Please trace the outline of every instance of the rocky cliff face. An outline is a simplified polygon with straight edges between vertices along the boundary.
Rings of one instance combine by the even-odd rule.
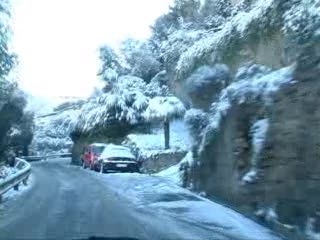
[[[219,198],[244,212],[280,225],[288,224],[301,233],[302,238],[316,239],[316,233],[319,229],[320,170],[319,159],[320,147],[319,127],[320,113],[318,108],[320,89],[319,78],[320,74],[319,25],[319,4],[315,1],[294,1],[290,4],[286,1],[253,1],[250,11],[236,16],[225,25],[224,33],[217,34],[211,39],[202,39],[202,44],[196,43],[179,59],[176,84],[191,107],[200,108],[207,113],[208,123],[195,134],[196,141],[193,153],[194,162],[185,172],[185,185],[199,192],[205,192],[209,197]],[[211,84],[213,90],[205,95],[212,95],[210,105],[208,97],[201,102],[193,102],[193,95],[184,90],[188,80],[180,81],[186,76],[196,76],[199,59],[203,63],[213,67],[218,62],[225,64],[230,70],[230,80],[225,86]],[[236,24],[235,20],[247,15],[246,22]],[[226,31],[229,26],[233,31]],[[239,26],[245,27],[243,32]],[[217,83],[218,79],[211,78]]]

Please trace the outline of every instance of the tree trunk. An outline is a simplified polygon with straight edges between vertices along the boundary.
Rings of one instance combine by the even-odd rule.
[[[169,120],[165,120],[164,123],[164,131],[165,145],[165,149],[169,149],[170,147],[170,124]]]

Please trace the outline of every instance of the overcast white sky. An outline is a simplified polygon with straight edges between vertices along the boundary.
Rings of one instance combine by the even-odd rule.
[[[90,93],[95,82],[98,65],[96,49],[102,44],[108,43],[114,46],[126,37],[145,38],[150,34],[150,26],[158,16],[167,11],[169,4],[172,0],[15,0],[14,5],[13,34],[13,47],[19,56],[20,66],[20,79],[22,87],[34,95],[47,97],[66,96],[86,96]]]

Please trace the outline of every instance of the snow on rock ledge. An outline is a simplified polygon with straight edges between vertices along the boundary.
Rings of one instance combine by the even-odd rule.
[[[261,101],[262,104],[269,105],[272,103],[272,94],[278,91],[282,86],[291,82],[292,83],[292,79],[293,67],[288,67],[275,71],[269,71],[265,74],[256,74],[247,78],[237,81],[233,83],[223,90],[219,98],[218,102],[213,103],[211,109],[212,115],[209,120],[209,124],[204,131],[205,132],[203,140],[200,147],[201,152],[206,143],[205,141],[209,135],[210,135],[219,128],[222,118],[226,115],[228,111],[232,106],[232,105],[241,104],[249,102],[257,102]]]

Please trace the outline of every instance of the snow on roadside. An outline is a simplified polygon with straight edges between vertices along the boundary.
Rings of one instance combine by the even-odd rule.
[[[6,181],[6,178],[13,174],[15,174],[17,171],[17,169],[15,168],[5,166],[1,166],[3,167],[0,167],[0,185],[5,179]]]
[[[197,227],[203,228],[212,231],[212,234],[221,234],[226,239],[241,239],[254,240],[258,239],[265,240],[273,239],[275,240],[280,239],[269,230],[248,219],[240,214],[230,209],[201,197],[189,191],[178,186],[162,177],[139,174],[120,174],[109,174],[105,175],[93,174],[108,187],[114,191],[118,196],[125,199],[136,208],[142,210],[156,212],[171,217],[177,222],[185,222]]]
[[[2,195],[2,203],[4,203],[4,204],[0,204],[0,211],[1,209],[1,208],[6,207],[3,205],[10,200],[11,201],[16,199],[22,195],[26,192],[32,187],[34,183],[34,179],[32,173],[29,177],[27,186],[21,183],[19,186],[19,190],[17,191],[13,189],[11,189]],[[9,177],[16,173],[17,172],[14,168],[10,170],[10,175],[6,176]],[[0,178],[0,185],[2,180],[3,181],[6,179]]]
[[[183,174],[182,170],[182,166],[184,163],[188,163],[190,167],[193,161],[192,152],[188,152],[188,153],[179,163],[164,170],[154,175],[157,176],[163,177],[176,184],[180,186],[182,185],[182,174]]]

